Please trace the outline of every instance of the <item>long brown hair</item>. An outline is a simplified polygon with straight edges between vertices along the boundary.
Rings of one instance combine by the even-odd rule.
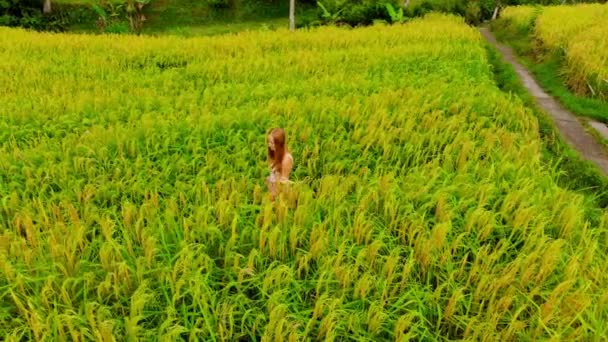
[[[282,163],[284,157],[287,151],[286,143],[285,132],[282,128],[273,128],[268,134],[274,138],[274,145],[275,149],[273,152],[268,146],[268,158],[270,163],[272,167],[277,169],[277,170],[281,171]]]

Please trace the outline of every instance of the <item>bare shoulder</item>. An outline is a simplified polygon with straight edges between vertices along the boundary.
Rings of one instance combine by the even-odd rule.
[[[292,157],[291,153],[287,153],[284,158],[283,161],[283,166],[291,167],[293,164],[293,155]]]

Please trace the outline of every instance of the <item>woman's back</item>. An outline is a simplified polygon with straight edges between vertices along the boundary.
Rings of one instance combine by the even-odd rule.
[[[289,175],[293,166],[293,157],[287,148],[284,130],[277,128],[272,130],[268,136],[268,158],[270,169],[270,175],[267,180],[267,184],[274,198],[276,190],[275,184],[278,182],[284,183],[289,181]]]

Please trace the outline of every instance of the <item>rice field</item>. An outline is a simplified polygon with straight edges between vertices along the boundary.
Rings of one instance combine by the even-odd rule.
[[[507,7],[504,11],[504,22],[521,32],[529,28],[540,49],[550,53],[557,53],[564,56],[563,73],[567,84],[574,93],[608,100],[608,38],[608,24],[608,4],[580,4],[574,5],[547,6],[543,7],[525,6]]]
[[[564,72],[567,84],[576,94],[586,94],[599,97],[608,100],[608,24],[608,4],[583,4],[575,6],[554,6],[545,8],[537,20],[535,35],[548,49],[559,49],[563,51],[565,58]]]
[[[555,6],[548,6],[543,8],[541,13],[536,20],[535,33],[536,37],[541,40],[546,47],[550,49],[562,49],[567,50],[570,43],[576,39],[577,35],[595,26],[604,26],[605,21],[608,17],[608,5],[602,4],[581,4],[577,5]]]
[[[530,29],[534,27],[535,21],[537,16],[542,9],[543,8],[539,6],[527,5],[518,5],[516,6],[509,6],[503,9],[500,14],[500,21],[504,23],[502,24],[514,29],[518,32],[523,33],[528,33]]]
[[[432,15],[401,25],[348,29],[327,27],[293,33],[283,30],[201,38],[64,35],[0,28],[0,187],[0,333],[6,341],[37,340],[329,340],[599,340],[608,334],[608,213],[592,197],[569,191],[557,185],[558,170],[542,162],[542,143],[533,111],[497,87],[480,34],[457,17]],[[284,127],[294,160],[293,183],[276,202],[269,201],[267,190],[266,133],[274,126]]]

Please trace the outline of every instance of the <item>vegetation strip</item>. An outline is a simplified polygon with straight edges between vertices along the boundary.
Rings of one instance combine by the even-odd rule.
[[[608,53],[608,49],[604,44],[589,43],[587,39],[594,35],[602,40],[606,35],[597,35],[597,31],[606,27],[601,16],[607,13],[608,5],[591,5],[557,6],[552,7],[534,6],[514,6],[505,8],[500,19],[491,22],[492,31],[499,41],[512,47],[520,57],[519,61],[527,67],[546,91],[558,99],[571,112],[608,124],[608,101],[602,99],[599,93],[603,87],[594,85],[595,81],[589,79],[589,92],[584,92],[574,84],[586,82],[579,75],[600,75],[592,70],[603,70],[597,56],[604,56],[605,61]],[[568,18],[562,25],[554,24],[561,19]],[[574,59],[587,62],[580,64],[573,63]],[[590,27],[597,27],[597,30],[584,31]],[[588,54],[581,53],[586,47]],[[542,28],[536,26],[539,20]],[[578,95],[572,92],[578,88]],[[569,59],[568,55],[578,57]],[[554,25],[547,25],[553,21]]]
[[[480,30],[485,39],[497,48],[504,56],[505,60],[511,63],[525,86],[531,93],[536,100],[539,106],[551,116],[562,134],[571,146],[581,153],[585,158],[595,163],[604,173],[608,175],[608,155],[602,145],[592,136],[586,131],[575,115],[565,109],[554,99],[541,88],[530,73],[517,61],[512,49],[497,42],[496,38],[492,34],[487,27],[482,27]]]

